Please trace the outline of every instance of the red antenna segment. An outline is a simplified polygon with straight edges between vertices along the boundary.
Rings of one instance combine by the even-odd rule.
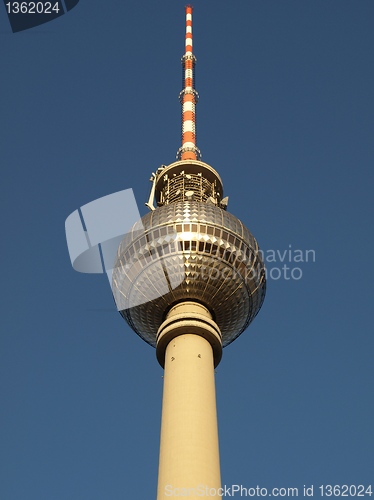
[[[184,87],[179,96],[182,107],[182,145],[177,154],[177,158],[181,160],[200,160],[201,154],[196,145],[195,106],[198,100],[198,94],[194,87],[194,68],[196,63],[196,59],[192,52],[193,48],[192,25],[192,6],[188,5],[186,8],[186,25],[185,48],[185,52],[182,58],[183,72]]]

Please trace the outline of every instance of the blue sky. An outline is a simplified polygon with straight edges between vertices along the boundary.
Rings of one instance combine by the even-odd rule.
[[[196,86],[200,96],[197,112],[197,142],[204,160],[220,172],[231,211],[247,225],[264,250],[315,250],[315,262],[268,262],[269,269],[285,265],[302,269],[301,279],[269,279],[264,306],[248,330],[225,350],[216,374],[222,482],[250,487],[303,487],[327,484],[373,484],[374,440],[372,291],[374,118],[374,3],[370,0],[235,0],[231,2],[205,0],[194,4],[194,51],[197,57]],[[1,134],[2,322],[0,342],[1,402],[0,498],[6,500],[155,499],[163,377],[153,349],[136,336],[116,311],[105,275],[85,275],[72,271],[63,230],[66,217],[81,205],[122,189],[133,188],[141,213],[146,214],[150,173],[163,164],[171,163],[180,144],[180,122],[181,58],[184,46],[184,1],[140,2],[81,0],[73,10],[51,23],[13,35],[4,10],[0,11],[1,61]]]

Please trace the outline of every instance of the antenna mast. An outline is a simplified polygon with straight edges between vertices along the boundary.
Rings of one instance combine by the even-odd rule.
[[[196,146],[195,106],[198,100],[198,94],[194,87],[195,83],[194,70],[196,62],[196,58],[193,54],[192,13],[193,9],[191,5],[186,5],[186,25],[185,48],[185,52],[181,60],[183,68],[183,90],[180,92],[179,97],[182,107],[182,144],[177,153],[177,159],[182,160],[199,160],[201,156],[200,150]]]

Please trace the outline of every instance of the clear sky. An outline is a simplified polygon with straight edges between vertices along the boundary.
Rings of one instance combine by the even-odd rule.
[[[316,497],[322,484],[374,484],[373,267],[374,69],[374,0],[196,0],[194,7],[194,51],[197,57],[196,86],[200,96],[197,112],[197,142],[204,160],[220,172],[231,211],[247,225],[268,257],[273,249],[278,261],[266,263],[270,273],[264,306],[247,331],[225,350],[216,374],[222,477],[223,483],[255,487],[300,487],[314,485]],[[71,266],[65,240],[65,217],[84,204],[122,189],[133,188],[141,213],[146,214],[150,174],[162,164],[172,163],[180,143],[181,58],[184,47],[184,2],[175,0],[130,2],[115,0],[82,0],[69,13],[45,25],[13,35],[4,9],[0,8],[1,70],[0,89],[1,233],[2,269],[1,328],[0,499],[5,500],[141,500],[155,498],[157,476],[163,371],[156,362],[155,351],[136,336],[116,311],[106,276],[75,273]],[[309,262],[279,261],[288,249],[316,252]],[[293,270],[295,279],[276,278],[284,265]]]

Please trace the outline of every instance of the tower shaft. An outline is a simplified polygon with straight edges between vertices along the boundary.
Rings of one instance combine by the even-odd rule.
[[[163,396],[158,488],[157,500],[175,496],[180,496],[187,492],[192,496],[203,490],[212,492],[217,491],[217,496],[211,495],[210,498],[218,498],[218,490],[220,486],[220,472],[214,372],[215,357],[220,356],[220,342],[217,332],[212,331],[217,328],[206,308],[200,304],[187,302],[176,306],[171,310],[165,323],[160,329],[158,349],[158,357],[165,355],[164,362],[164,391]],[[166,336],[166,342],[162,342],[162,336]],[[162,346],[168,341],[166,349]]]

